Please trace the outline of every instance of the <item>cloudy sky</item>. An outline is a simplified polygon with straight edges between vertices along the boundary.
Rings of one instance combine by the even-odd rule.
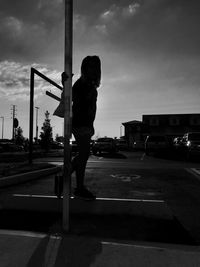
[[[101,136],[119,136],[121,123],[133,120],[141,120],[143,114],[188,113],[200,113],[200,36],[199,32],[200,18],[200,2],[195,0],[104,0],[98,1],[90,0],[74,0],[73,43],[73,64],[74,82],[79,76],[80,63],[84,56],[98,54],[102,61],[102,81],[101,86],[98,90],[98,109],[95,123],[96,135]],[[12,133],[11,106],[16,105],[19,124],[24,132],[24,136],[28,137],[29,127],[29,98],[30,66],[34,67],[58,83],[60,83],[60,75],[64,68],[64,0],[0,0],[0,115],[5,117],[4,137],[10,138]],[[45,95],[45,91],[49,90],[59,96],[60,92],[37,77],[35,92],[35,106],[39,106],[39,132],[44,120],[44,111],[49,110],[54,134],[62,134],[63,120],[51,115],[59,102]],[[0,120],[0,130],[3,125]]]

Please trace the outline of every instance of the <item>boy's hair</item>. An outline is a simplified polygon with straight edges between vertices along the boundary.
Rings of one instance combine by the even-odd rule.
[[[81,66],[81,76],[86,80],[89,82],[93,83],[95,86],[99,87],[101,78],[101,62],[99,57],[95,55],[93,56],[88,56],[83,59]]]

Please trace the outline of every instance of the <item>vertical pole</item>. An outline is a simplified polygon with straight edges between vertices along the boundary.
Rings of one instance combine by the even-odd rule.
[[[36,111],[36,142],[38,142],[38,111],[39,107],[35,107]]]
[[[12,138],[14,141],[15,137],[15,129],[14,125],[15,113],[15,105],[13,105],[13,107],[12,112],[13,110],[12,116],[13,114],[12,118],[13,122],[12,127]]]
[[[4,127],[4,117],[2,115],[0,118],[2,118],[2,138],[3,140]]]
[[[2,138],[3,140],[4,132],[4,117],[2,117],[3,121],[2,122]]]
[[[31,68],[30,81],[30,111],[29,128],[29,164],[33,163],[32,162],[33,143],[33,115],[34,109],[33,111],[34,107],[34,73],[33,68]]]
[[[73,35],[72,37],[73,27],[73,0],[65,0],[65,71],[69,78],[64,84],[64,111],[65,109],[64,116],[64,164],[63,195],[63,230],[67,232],[69,231],[69,203],[70,199],[71,179],[71,174],[70,170],[71,164],[71,149],[70,145],[71,131],[72,112],[71,108],[72,92],[72,53],[72,41]]]
[[[122,126],[120,126],[120,137],[122,137]]]

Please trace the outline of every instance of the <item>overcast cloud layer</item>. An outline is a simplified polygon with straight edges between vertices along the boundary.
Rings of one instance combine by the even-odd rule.
[[[200,82],[199,74],[200,66],[200,37],[199,33],[200,15],[200,2],[195,0],[121,0],[117,1],[105,0],[98,1],[90,0],[74,1],[74,35],[73,44],[74,48],[73,63],[74,80],[78,77],[80,64],[83,57],[89,54],[98,54],[102,60],[102,85],[99,91],[99,98],[97,118],[97,128],[114,135],[108,128],[104,127],[106,123],[116,130],[122,122],[139,118],[145,113],[177,113],[200,112],[198,101],[200,94],[199,86]],[[29,87],[30,67],[34,66],[59,83],[60,79],[60,74],[64,68],[64,5],[62,0],[0,0],[0,99],[6,99],[10,103],[15,100],[27,102],[29,94]],[[41,97],[46,89],[51,88],[45,83],[39,80],[36,85],[36,99]]]

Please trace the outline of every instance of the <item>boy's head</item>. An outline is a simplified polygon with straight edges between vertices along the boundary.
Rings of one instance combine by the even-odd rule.
[[[91,83],[96,86],[99,87],[101,78],[101,62],[99,57],[95,55],[96,56],[88,56],[83,59],[81,66],[81,75],[87,82]]]

